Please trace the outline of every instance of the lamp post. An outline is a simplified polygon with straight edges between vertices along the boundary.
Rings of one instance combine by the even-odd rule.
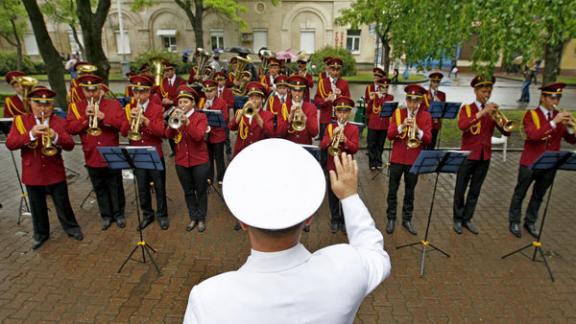
[[[118,19],[120,36],[120,45],[118,49],[121,56],[121,67],[122,75],[124,78],[130,70],[130,65],[126,55],[125,46],[125,34],[122,15],[122,0],[117,0],[118,15]]]

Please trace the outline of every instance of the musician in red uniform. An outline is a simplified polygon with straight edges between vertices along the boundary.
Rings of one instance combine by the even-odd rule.
[[[263,111],[262,106],[265,95],[265,87],[259,82],[251,81],[246,86],[248,98],[247,102],[251,102],[255,108],[255,112],[253,116],[246,116],[243,108],[236,111],[235,117],[230,120],[229,125],[230,130],[237,131],[237,138],[234,147],[234,157],[243,149],[251,144],[264,138],[264,119],[269,118],[269,112]]]
[[[323,137],[326,126],[331,123],[333,114],[333,103],[335,99],[341,96],[350,97],[348,82],[340,77],[341,70],[343,66],[343,61],[339,58],[332,58],[326,62],[330,73],[326,78],[321,78],[318,83],[318,88],[314,100],[315,105],[320,109],[320,136]]]
[[[184,193],[186,203],[191,221],[186,228],[187,231],[191,231],[197,226],[199,232],[204,232],[206,227],[207,204],[208,200],[207,196],[208,178],[210,170],[208,148],[205,139],[205,135],[209,130],[207,119],[206,115],[200,112],[196,109],[196,103],[199,99],[199,95],[193,88],[183,85],[179,87],[177,97],[178,108],[173,111],[171,116],[173,117],[181,111],[182,115],[182,122],[180,127],[176,129],[170,125],[166,128],[165,133],[166,137],[174,139],[176,146],[176,154],[175,158],[176,168],[176,172]]]
[[[329,77],[330,73],[329,74],[330,68],[328,64],[333,58],[334,57],[328,56],[327,56],[323,58],[324,69],[325,70],[320,72],[318,77],[319,81],[324,78],[325,78]]]
[[[402,211],[402,225],[409,233],[416,235],[417,233],[412,221],[414,206],[414,193],[418,178],[418,175],[410,173],[410,169],[423,149],[425,145],[431,141],[432,119],[429,113],[420,107],[421,103],[426,90],[422,87],[418,85],[407,85],[404,90],[406,93],[406,108],[397,108],[394,112],[390,122],[387,135],[389,140],[393,141],[392,150],[390,160],[390,174],[387,201],[388,206],[387,211],[388,224],[386,230],[388,234],[393,233],[395,227],[397,208],[397,192],[400,184],[400,180],[403,175],[404,178],[405,190]]]
[[[161,229],[166,230],[169,226],[166,198],[165,180],[166,176],[165,165],[162,148],[162,141],[164,134],[163,106],[154,103],[150,99],[150,94],[154,81],[149,75],[137,75],[130,78],[134,95],[135,105],[129,104],[125,106],[125,116],[123,120],[121,132],[123,136],[127,136],[132,133],[131,125],[133,120],[137,120],[140,115],[140,126],[137,132],[134,128],[135,133],[139,134],[140,139],[130,140],[130,146],[151,146],[155,148],[161,159],[163,170],[157,170],[135,169],[134,172],[137,182],[140,204],[143,214],[143,219],[139,225],[142,230],[153,222],[156,216],[158,218]],[[156,195],[157,211],[155,213],[152,207],[151,196],[151,184],[152,182]]]
[[[576,144],[574,119],[569,112],[558,111],[556,107],[559,103],[562,96],[562,91],[566,84],[562,83],[549,83],[541,87],[541,97],[539,106],[526,112],[523,121],[523,127],[526,137],[522,154],[520,160],[517,182],[509,209],[509,231],[520,239],[521,235],[520,224],[522,203],[531,184],[534,183],[533,188],[524,219],[524,227],[530,235],[537,238],[540,232],[535,226],[542,200],[555,177],[556,170],[533,170],[529,168],[545,151],[560,151],[562,139],[572,144]]]
[[[296,143],[311,145],[314,138],[318,135],[317,108],[311,102],[306,101],[304,97],[309,84],[307,79],[300,75],[293,75],[287,79],[290,89],[290,94],[291,100],[288,101],[288,107],[289,113],[287,123],[287,132],[285,136],[286,139]],[[303,130],[297,130],[293,128],[294,124],[294,118],[300,115],[302,120],[302,122],[305,126]]]
[[[471,85],[474,89],[476,99],[473,103],[465,105],[461,108],[458,118],[458,126],[462,132],[462,139],[461,150],[471,152],[467,159],[459,168],[456,181],[453,206],[454,230],[457,234],[461,234],[463,226],[474,234],[478,234],[480,230],[471,222],[483,182],[487,174],[490,162],[492,145],[491,140],[495,127],[503,134],[509,137],[510,133],[498,125],[492,116],[498,109],[497,105],[488,101],[491,95],[495,78],[478,75],[471,81]],[[467,197],[464,195],[468,189]]]
[[[436,101],[445,102],[446,100],[446,94],[443,92],[438,90],[441,81],[444,75],[440,72],[433,72],[429,74],[430,85],[429,89],[424,96],[421,106],[422,109],[429,111],[430,106],[432,102]],[[437,139],[439,131],[442,125],[442,120],[437,118],[433,118],[432,141],[424,148],[427,150],[432,150],[436,148],[437,143]]]
[[[214,76],[214,80],[218,83],[217,90],[217,97],[223,99],[226,103],[228,113],[230,116],[230,109],[234,109],[234,95],[231,89],[227,87],[227,81],[225,73],[221,71],[222,72],[216,72]],[[231,149],[229,133],[229,129],[226,125],[225,129],[226,137],[225,146],[225,150],[228,157],[232,156]],[[225,120],[228,121],[228,119]]]
[[[67,235],[77,240],[83,240],[83,235],[77,222],[69,200],[64,164],[61,152],[63,150],[72,151],[75,142],[65,128],[66,121],[53,114],[53,103],[56,93],[46,87],[36,87],[27,95],[30,101],[31,113],[23,115],[16,115],[5,145],[11,150],[21,150],[22,166],[22,181],[26,186],[31,208],[34,236],[33,249],[39,249],[50,237],[50,228],[46,198],[47,194],[51,195],[59,221]],[[52,150],[46,150],[51,142]]]
[[[308,72],[307,66],[310,60],[310,57],[304,53],[302,53],[296,58],[297,66],[297,71],[292,75],[298,75],[303,77],[307,80],[306,88],[304,88],[304,101],[310,102],[310,91],[314,86],[314,78],[312,73]]]
[[[375,93],[379,91],[380,84],[379,83],[380,80],[386,77],[386,72],[380,67],[374,67],[373,70],[373,83],[370,84],[366,87],[364,95],[364,99],[367,103],[370,97],[370,93]]]
[[[227,136],[226,129],[223,127],[214,127],[210,126],[210,131],[208,135],[207,143],[209,155],[209,165],[210,167],[209,180],[212,184],[214,180],[214,175],[216,172],[216,179],[221,186],[225,170],[224,153],[224,147]],[[229,119],[228,107],[225,101],[221,98],[217,97],[217,85],[215,81],[209,80],[203,81],[203,90],[205,97],[204,105],[200,108],[203,110],[207,109],[221,112],[225,122],[228,123]]]
[[[291,100],[286,75],[280,75],[275,78],[274,82],[276,90],[269,95],[266,102],[265,111],[269,112],[268,117],[269,115],[270,120],[264,120],[264,130],[266,138],[281,138],[285,137],[288,127],[287,123],[289,115],[289,111],[288,104]]]
[[[268,59],[268,72],[260,78],[260,82],[264,85],[267,92],[276,91],[275,80],[280,74],[280,62],[277,58],[273,57],[272,57]]]
[[[186,84],[185,80],[180,77],[176,75],[176,65],[169,62],[164,62],[164,74],[159,86],[156,88],[157,93],[161,99],[162,105],[165,112],[169,110],[172,107],[176,105],[177,88],[181,85]],[[174,148],[175,145],[172,139],[168,140],[171,150],[170,156],[174,156],[175,153]]]
[[[388,88],[391,81],[385,76],[376,81],[374,85],[369,86],[366,90],[376,90],[368,92],[366,110],[366,117],[368,130],[367,139],[367,143],[369,159],[369,167],[371,170],[382,169],[383,165],[382,157],[389,124],[389,117],[381,117],[382,105],[386,102],[394,101],[394,97],[388,93]],[[368,89],[372,86],[372,89]]]
[[[333,101],[337,119],[335,122],[328,124],[320,145],[320,149],[327,150],[331,147],[336,148],[341,151],[353,155],[358,151],[359,143],[359,131],[357,126],[352,124],[348,123],[354,103],[351,98],[344,96],[340,96]],[[330,177],[327,175],[328,187],[328,197],[331,216],[331,232],[336,233],[338,229],[345,233],[345,225],[342,211],[338,199],[332,191],[330,183]],[[334,160],[334,156],[331,155],[327,157],[325,169],[328,174],[330,170],[335,170]]]
[[[69,94],[69,101],[77,103],[85,99],[84,94],[76,78],[70,81]],[[96,66],[89,63],[88,62],[78,61],[75,66],[75,70],[77,71],[77,77],[87,74],[93,74],[97,70]]]
[[[86,74],[79,77],[77,81],[83,92],[85,100],[77,103],[71,102],[68,109],[66,130],[72,135],[80,135],[85,161],[85,165],[95,193],[102,220],[102,230],[108,229],[114,220],[119,228],[125,228],[125,219],[124,215],[125,201],[122,174],[121,170],[109,169],[106,162],[100,154],[97,148],[103,146],[119,146],[119,134],[124,117],[124,113],[120,104],[117,100],[105,98],[102,87],[103,81],[99,76]],[[98,124],[91,125],[95,116]],[[96,106],[98,110],[96,115]]]
[[[13,88],[16,94],[5,98],[3,114],[4,118],[8,118],[13,117],[17,115],[22,115],[26,113],[23,97],[24,93],[24,89],[19,82],[18,78],[26,75],[22,72],[18,71],[11,71],[6,74],[5,79],[8,84]]]

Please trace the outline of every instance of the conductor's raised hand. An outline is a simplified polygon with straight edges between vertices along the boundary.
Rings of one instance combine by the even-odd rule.
[[[342,200],[357,193],[358,187],[358,168],[357,163],[350,154],[342,153],[341,156],[334,156],[335,170],[330,170],[330,181],[332,190],[337,197]]]

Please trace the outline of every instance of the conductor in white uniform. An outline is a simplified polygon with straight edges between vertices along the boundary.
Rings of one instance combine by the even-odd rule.
[[[251,246],[251,253],[246,262],[239,270],[221,274],[206,280],[192,288],[183,323],[331,323],[352,323],[363,299],[379,285],[389,274],[391,269],[390,259],[383,246],[383,237],[357,193],[357,164],[348,153],[335,158],[336,172],[330,171],[332,189],[342,204],[349,244],[332,245],[311,253],[299,241],[304,226],[312,223],[312,216],[324,200],[326,182],[320,165],[311,154],[297,144],[281,139],[268,139],[250,145],[235,157],[227,169],[223,182],[223,193],[227,206],[248,234]]]

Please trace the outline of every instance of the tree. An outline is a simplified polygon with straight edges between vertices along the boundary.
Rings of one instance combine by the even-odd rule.
[[[111,0],[98,0],[94,13],[93,10],[91,0],[76,0],[76,11],[80,25],[81,25],[85,51],[87,61],[95,65],[98,69],[96,73],[106,81],[107,83],[109,74],[110,66],[109,62],[102,45],[102,30],[108,16],[108,13],[111,6]]]
[[[76,0],[54,0],[50,1],[46,1],[41,7],[42,11],[49,19],[55,23],[60,23],[65,24],[70,27],[74,39],[79,48],[81,53],[84,53],[84,48],[78,34],[78,29],[79,25],[78,18],[76,10]],[[96,0],[91,0],[91,5],[94,6],[97,4]]]
[[[22,18],[26,16],[26,11],[21,2],[17,0],[2,0],[0,3],[0,22],[0,37],[4,39],[8,43],[16,48],[17,66],[18,71],[22,69],[22,42],[23,34],[27,26],[26,21]]]

